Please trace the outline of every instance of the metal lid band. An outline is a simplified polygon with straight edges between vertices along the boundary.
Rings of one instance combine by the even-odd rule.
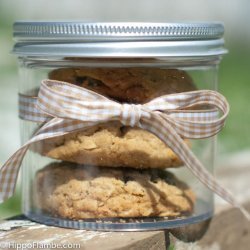
[[[16,41],[13,51],[16,54],[22,56],[60,56],[65,57],[69,56],[90,58],[97,57],[101,58],[106,57],[110,58],[153,57],[189,57],[218,56],[226,53],[223,37],[224,29],[222,23],[95,23],[73,22],[16,22],[14,25],[14,38]]]

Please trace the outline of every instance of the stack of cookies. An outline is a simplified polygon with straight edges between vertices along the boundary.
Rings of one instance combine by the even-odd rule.
[[[50,164],[36,173],[35,185],[36,193],[35,202],[37,207],[53,216],[71,219],[100,218],[155,217],[166,217],[173,218],[188,215],[193,211],[195,199],[193,191],[166,169],[182,166],[180,159],[159,138],[147,131],[141,129],[124,126],[118,122],[109,122],[104,124],[97,125],[86,130],[72,133],[61,137],[45,140],[39,149],[41,154],[61,161]],[[49,79],[65,81],[91,90],[122,103],[130,103],[143,104],[161,95],[196,90],[192,80],[184,71],[173,69],[147,68],[60,68],[49,73]]]

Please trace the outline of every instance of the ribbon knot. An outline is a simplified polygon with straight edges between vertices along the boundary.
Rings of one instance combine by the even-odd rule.
[[[142,105],[138,104],[126,104],[126,103],[121,105],[121,116],[120,120],[123,125],[128,126],[134,127],[135,126],[140,127],[140,121],[142,114],[142,109],[141,111]]]
[[[13,195],[15,188],[18,172],[25,154],[31,144],[36,142],[63,135],[80,130],[86,129],[100,123],[112,121],[119,121],[126,125],[133,127],[139,127],[154,134],[166,144],[183,162],[188,169],[206,186],[234,206],[238,207],[250,221],[250,215],[242,206],[238,204],[233,195],[223,188],[211,174],[207,170],[187,145],[183,142],[183,138],[190,138],[195,139],[211,137],[219,132],[223,127],[229,111],[229,106],[226,100],[222,95],[215,91],[207,90],[203,90],[172,94],[161,96],[143,105],[127,104],[120,104],[92,91],[64,82],[49,80],[43,80],[41,85],[38,98],[32,98],[25,96],[21,96],[20,101],[20,112],[19,114],[21,118],[45,123],[33,136],[29,141],[13,154],[0,170],[0,201],[7,199]],[[196,105],[206,107],[200,110],[194,108]],[[223,114],[219,117],[219,109]]]

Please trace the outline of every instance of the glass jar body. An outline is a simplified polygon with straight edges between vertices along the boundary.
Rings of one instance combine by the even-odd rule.
[[[208,227],[203,222],[209,220],[213,213],[213,193],[204,186],[189,170],[180,160],[178,156],[156,136],[147,131],[122,125],[119,121],[99,124],[86,130],[74,132],[60,137],[41,141],[31,147],[25,157],[22,169],[22,201],[23,213],[28,217],[39,222],[66,227],[80,228],[96,230],[150,230],[176,228],[200,222],[203,227]],[[144,104],[160,96],[176,93],[204,89],[216,90],[219,57],[147,58],[58,58],[44,57],[19,57],[20,73],[20,85],[19,94],[33,98],[37,97],[42,79],[49,79],[67,82],[96,92],[120,103],[139,104]],[[213,172],[216,141],[215,137],[197,140],[183,139],[203,164],[209,172]],[[21,139],[23,144],[30,139],[43,124],[28,120],[21,119]]]

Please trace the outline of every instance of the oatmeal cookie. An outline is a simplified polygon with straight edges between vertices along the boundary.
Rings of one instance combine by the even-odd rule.
[[[97,218],[120,217],[124,218],[129,217],[139,217],[160,216],[175,217],[189,215],[193,210],[195,200],[195,196],[193,192],[187,185],[180,181],[172,173],[159,170],[137,170],[125,168],[119,168],[119,169],[91,167],[62,162],[63,163],[52,163],[36,173],[34,185],[36,196],[34,197],[36,206],[42,210],[54,216],[72,219]]]
[[[142,169],[143,168],[159,168],[178,167],[182,165],[181,161],[171,149],[155,135],[149,132],[139,128],[134,128],[123,126],[117,122],[109,122],[109,123],[97,125],[80,132],[76,132],[60,137],[46,140],[38,144],[36,151],[38,151],[43,155],[56,159],[82,164],[89,165],[115,167],[129,167]],[[189,144],[188,140],[184,141]]]

